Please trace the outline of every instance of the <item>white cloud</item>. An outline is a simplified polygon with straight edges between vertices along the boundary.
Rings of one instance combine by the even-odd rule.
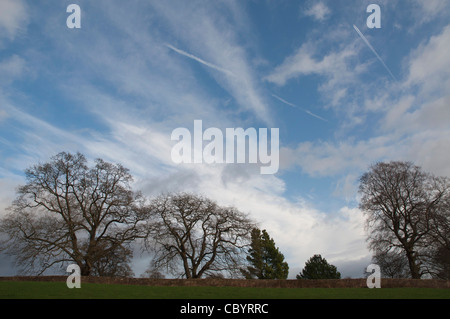
[[[450,143],[450,129],[448,129],[448,120],[441,120],[446,123],[446,128],[432,129],[433,123],[423,124],[421,116],[416,119],[421,122],[422,128],[412,134],[411,131],[418,125],[414,125],[414,121],[408,123],[409,115],[401,117],[401,126],[407,128],[410,124],[414,127],[408,129],[408,134],[400,134],[395,131],[367,139],[360,139],[356,141],[350,138],[347,140],[336,143],[328,142],[308,142],[300,143],[295,149],[283,147],[280,151],[280,159],[281,169],[291,169],[294,165],[300,167],[305,174],[316,177],[331,176],[336,177],[345,174],[359,175],[368,169],[370,165],[377,161],[401,160],[414,162],[425,170],[441,176],[450,176],[450,169],[448,165],[450,158],[448,150]],[[351,194],[345,192],[346,197],[350,198]],[[442,112],[435,116],[445,116]],[[348,190],[348,184],[344,188]]]
[[[14,39],[18,32],[26,27],[26,21],[28,16],[25,4],[22,0],[2,0],[0,3],[0,34],[2,34],[10,39]]]
[[[427,43],[423,44],[412,53],[407,65],[408,69],[408,76],[406,82],[403,84],[407,87],[414,85],[419,85],[421,92],[427,94],[432,93],[436,90],[440,92],[443,88],[450,89],[450,60],[448,52],[450,51],[450,24],[439,34],[431,37]]]
[[[319,253],[326,257],[328,261],[342,260],[355,260],[369,255],[365,242],[364,219],[362,212],[353,208],[343,207],[335,214],[329,214],[316,209],[306,201],[301,199],[293,203],[283,198],[281,181],[275,176],[262,176],[258,174],[250,174],[243,180],[237,179],[233,181],[229,180],[225,186],[220,179],[221,174],[211,170],[208,172],[204,171],[201,180],[197,187],[198,192],[216,200],[221,205],[231,205],[236,207],[241,211],[247,213],[258,222],[261,229],[266,229],[275,240],[290,266],[291,270],[290,277],[295,279],[296,266],[302,266],[307,259],[313,255]]]
[[[311,17],[316,20],[321,21],[323,21],[328,18],[328,17],[331,12],[331,10],[322,2],[316,2],[304,12],[305,15]]]
[[[371,161],[382,158],[393,150],[392,142],[388,136],[383,137],[377,137],[356,142],[351,139],[337,143],[321,141],[317,142],[305,142],[298,144],[297,148],[293,149],[285,148],[281,149],[280,154],[281,157],[280,162],[285,164],[287,169],[291,165],[299,165],[304,173],[313,176],[334,176],[350,170],[354,170],[358,171],[366,169]],[[283,157],[291,158],[291,160],[283,161]]]
[[[284,86],[288,81],[302,77],[313,75],[319,75],[324,79],[318,89],[326,103],[331,106],[336,107],[348,96],[353,87],[359,83],[359,76],[367,70],[368,63],[360,63],[357,58],[360,48],[355,41],[348,42],[335,51],[332,51],[325,54],[319,54],[318,44],[308,40],[296,52],[289,56],[269,74],[263,79],[279,86]],[[347,104],[346,111],[351,111]]]
[[[359,174],[364,171],[374,162],[380,160],[408,160],[422,166],[424,170],[440,175],[450,176],[450,169],[447,163],[450,161],[450,155],[448,151],[450,143],[450,57],[447,53],[450,49],[450,26],[446,26],[441,32],[422,44],[404,60],[406,78],[403,81],[390,86],[370,86],[371,90],[365,90],[363,85],[359,88],[363,93],[360,108],[365,123],[371,119],[369,115],[377,115],[376,126],[371,137],[347,136],[338,142],[328,141],[302,142],[295,148],[284,148],[280,151],[282,168],[288,168],[294,165],[299,165],[304,173],[314,176],[338,176],[344,174]],[[282,84],[291,77],[312,72],[311,65],[315,67],[317,73],[324,72],[325,58],[320,61],[311,59],[307,49],[303,47],[293,56],[289,58],[268,78],[276,83]],[[351,186],[345,181],[341,181],[344,190]],[[326,86],[333,88],[331,79]],[[332,72],[333,66],[328,70]],[[357,82],[356,76],[353,80]]]
[[[424,23],[431,21],[436,18],[440,15],[444,15],[448,12],[450,8],[448,4],[449,4],[447,0],[414,0],[413,2],[417,4],[418,8],[415,13],[416,17],[416,25],[419,26]]]

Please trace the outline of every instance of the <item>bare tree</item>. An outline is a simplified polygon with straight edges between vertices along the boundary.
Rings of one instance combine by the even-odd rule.
[[[419,278],[427,272],[426,266],[427,254],[430,250],[430,241],[436,243],[435,237],[440,234],[445,237],[445,230],[434,222],[440,220],[445,212],[445,205],[450,195],[450,186],[448,179],[435,177],[422,171],[419,167],[409,162],[391,162],[387,163],[378,163],[372,166],[369,172],[362,175],[359,190],[362,195],[360,207],[367,214],[366,227],[369,233],[368,239],[369,247],[374,251],[380,251],[389,252],[394,255],[403,253],[408,262],[409,271],[412,278]]]
[[[250,232],[254,227],[253,222],[245,215],[234,208],[221,207],[209,199],[190,194],[162,195],[153,200],[150,236],[155,253],[154,264],[155,268],[165,267],[174,274],[188,278],[200,278],[204,275],[210,276],[225,271],[231,274],[239,273],[239,268],[244,259],[245,248],[250,244]]]
[[[434,277],[446,280],[450,280],[450,194],[450,183],[449,179],[443,178],[435,178],[435,188],[447,190],[447,194],[443,196],[438,207],[438,211],[433,214],[430,223],[430,233],[426,240],[425,245],[427,248],[425,256],[425,265],[428,272]]]
[[[403,251],[394,251],[388,250],[386,251],[376,251],[372,258],[372,262],[380,267],[381,271],[383,277],[392,278],[410,278],[410,273],[407,259]],[[386,248],[389,249],[389,247]]]
[[[119,246],[114,250],[105,255],[104,251],[108,248],[99,243],[97,249],[101,255],[94,258],[95,261],[93,265],[91,274],[94,276],[119,277],[134,277],[134,273],[130,265],[131,259],[133,255],[133,250],[127,245],[123,245]]]
[[[0,232],[6,234],[7,239],[1,244],[1,248],[14,257],[24,272],[36,272],[40,274],[54,265],[69,263],[79,264],[82,275],[91,275],[95,266],[95,274],[101,274],[109,260],[115,259],[114,264],[122,265],[129,256],[127,245],[136,239],[145,237],[145,229],[143,225],[147,219],[147,213],[142,195],[131,190],[132,177],[127,169],[120,165],[116,165],[97,159],[93,167],[89,168],[85,157],[81,153],[73,154],[62,152],[51,158],[50,162],[33,166],[25,171],[27,184],[18,188],[18,196],[9,209],[10,213],[0,221]],[[109,263],[108,274],[115,273],[111,268],[113,264]]]

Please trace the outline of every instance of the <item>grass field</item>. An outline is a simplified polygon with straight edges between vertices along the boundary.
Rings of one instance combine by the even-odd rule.
[[[351,288],[260,288],[238,287],[177,287],[101,284],[86,283],[82,284],[80,289],[69,289],[64,282],[33,282],[5,281],[0,283],[0,299],[12,298],[17,299],[142,299],[450,299],[450,289],[418,288],[387,288],[383,289]]]

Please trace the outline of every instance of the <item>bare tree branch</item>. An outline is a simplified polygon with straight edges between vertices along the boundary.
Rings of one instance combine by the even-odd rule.
[[[128,244],[138,238],[145,238],[147,229],[144,225],[148,219],[148,211],[142,194],[133,192],[130,186],[132,177],[127,169],[120,165],[116,165],[97,159],[94,166],[89,168],[85,157],[81,153],[73,154],[63,152],[53,157],[49,163],[35,165],[25,171],[27,183],[18,188],[18,196],[9,209],[10,213],[0,221],[0,231],[8,236],[0,247],[22,264],[26,272],[35,271],[42,273],[54,265],[69,262],[75,262],[80,266],[82,275],[90,275],[94,269],[97,274],[103,272],[94,268],[107,263],[108,258],[114,258],[117,263],[119,257],[129,259]],[[113,273],[110,266],[108,274]]]
[[[238,273],[239,266],[243,259],[244,248],[250,244],[250,231],[255,225],[247,216],[233,208],[221,207],[211,200],[199,196],[184,194],[164,195],[155,198],[151,204],[152,210],[152,220],[149,240],[151,240],[156,254],[153,267],[156,269],[164,267],[171,270],[174,274],[188,278],[200,278],[206,274],[210,275],[215,272],[227,271],[231,274]]]
[[[378,259],[396,256],[396,261],[402,253],[408,263],[411,278],[419,278],[433,268],[432,261],[436,251],[446,246],[448,251],[450,238],[449,223],[450,181],[446,178],[440,178],[424,172],[418,167],[408,162],[390,162],[388,163],[378,163],[372,166],[370,171],[361,176],[359,190],[362,195],[360,207],[366,214],[366,229],[368,233],[369,248],[375,252]]]

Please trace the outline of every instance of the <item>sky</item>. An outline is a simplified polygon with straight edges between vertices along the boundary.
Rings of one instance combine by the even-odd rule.
[[[275,241],[290,267],[289,277],[294,279],[311,255],[320,254],[337,267],[343,277],[362,277],[365,267],[371,263],[371,252],[367,249],[363,212],[358,209],[358,179],[374,162],[396,160],[409,161],[436,175],[450,177],[450,1],[432,0],[213,1],[46,1],[0,0],[0,217],[15,197],[15,188],[25,183],[24,170],[62,151],[83,153],[90,161],[99,158],[128,167],[134,177],[133,189],[140,190],[150,198],[164,192],[191,192],[203,195],[224,206],[233,206],[250,215]],[[228,128],[279,128],[279,168],[275,174],[261,174],[260,163],[175,163],[170,153],[176,143],[170,136],[176,128],[186,128],[194,134],[194,120],[202,120],[203,129],[217,128],[223,132]],[[67,20],[73,11],[65,11],[70,4],[79,5],[81,28],[68,28]],[[371,4],[379,5],[380,28],[369,26],[367,7]],[[138,277],[148,265],[148,257],[136,254],[132,268]],[[0,255],[0,275],[13,275],[15,270],[6,256]]]

